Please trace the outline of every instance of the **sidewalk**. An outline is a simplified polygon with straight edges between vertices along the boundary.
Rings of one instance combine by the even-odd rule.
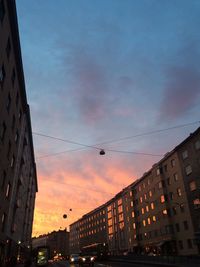
[[[144,264],[149,266],[162,267],[189,267],[187,266],[194,267],[200,267],[200,259],[181,258],[168,258],[150,257],[140,257],[140,258],[136,256],[137,257],[131,256],[132,257],[126,256],[119,256],[117,257],[112,257],[108,260],[110,261],[117,262],[123,262],[140,264]]]

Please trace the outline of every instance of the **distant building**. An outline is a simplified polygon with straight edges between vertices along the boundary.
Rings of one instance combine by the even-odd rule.
[[[69,231],[68,233],[66,229],[64,230],[62,230],[54,231],[45,235],[42,235],[36,238],[33,238],[32,241],[32,245],[33,249],[38,247],[41,246],[48,246],[50,250],[50,258],[52,259],[55,257],[59,256],[63,256],[65,257],[69,255]]]
[[[104,242],[108,243],[109,249],[111,254],[119,254],[125,251],[130,251],[134,253],[148,253],[153,252],[158,254],[191,255],[198,255],[200,252],[200,128],[199,128],[180,144],[167,154],[139,179],[135,181],[102,206],[105,211],[105,217],[106,227],[103,233]],[[94,223],[91,219],[96,212],[97,208],[84,216],[76,222],[70,225],[70,250],[75,246],[79,251],[83,245],[90,245],[91,243],[100,242],[93,228]],[[84,228],[84,236],[82,232]]]
[[[0,261],[2,266],[11,256],[25,253],[25,251],[30,249],[34,207],[35,203],[35,197],[37,190],[37,180],[36,169],[33,146],[29,107],[27,102],[22,63],[17,20],[16,9],[14,0],[0,0]]]

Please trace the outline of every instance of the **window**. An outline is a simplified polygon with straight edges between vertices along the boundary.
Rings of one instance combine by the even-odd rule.
[[[182,158],[183,160],[187,158],[188,158],[188,151],[186,150],[182,152]]]
[[[156,174],[159,175],[160,175],[160,169],[159,167],[156,171]]]
[[[178,174],[176,172],[174,175],[174,181],[178,181]]]
[[[16,75],[15,70],[13,67],[11,79],[12,83],[13,86],[14,84]]]
[[[177,194],[179,197],[183,194],[181,194],[181,189],[179,188],[177,188]]]
[[[149,212],[149,207],[150,206],[146,205],[146,211]]]
[[[133,223],[133,229],[136,229],[136,225],[137,224]]]
[[[6,129],[6,125],[4,121],[2,125],[1,124],[0,133],[0,138],[3,142],[4,140]]]
[[[143,201],[143,198],[141,196],[140,198],[140,203],[144,202]]]
[[[161,180],[158,184],[158,188],[161,189],[162,187],[162,182]]]
[[[1,188],[4,188],[5,183],[6,179],[6,171],[4,170],[3,172],[1,182],[2,180],[1,184]]]
[[[192,191],[196,190],[197,186],[196,188],[196,182],[194,181],[190,182],[189,185],[190,191]]]
[[[160,202],[163,203],[166,201],[165,196],[166,195],[161,195],[160,198]]]
[[[192,240],[191,239],[187,239],[188,248],[191,249],[193,247],[192,244]]]
[[[152,191],[150,189],[149,193],[149,197],[152,197]]]
[[[5,79],[5,74],[6,76],[4,65],[2,65],[0,71],[0,85],[3,84],[3,83]]]
[[[171,179],[169,178],[165,179],[167,180],[167,185],[171,185]]]
[[[3,232],[5,228],[6,218],[6,214],[4,213],[3,212],[1,220],[2,226],[1,231]]]
[[[134,210],[132,213],[132,218],[136,217],[135,216]]]
[[[174,195],[173,192],[169,192],[169,199],[172,200],[174,199]]]
[[[180,228],[179,223],[177,223],[175,224],[176,232],[180,232]]]
[[[197,198],[193,200],[193,204],[195,209],[196,209],[200,208],[200,199],[198,198]]]
[[[179,247],[182,251],[183,247],[183,241],[181,240],[178,241]]]
[[[186,221],[183,222],[184,228],[184,230],[188,230],[189,229],[188,222]]]
[[[144,219],[143,221],[143,225],[145,228],[146,224],[146,221]]]
[[[6,50],[7,58],[9,58],[11,50],[11,44],[10,39],[9,37],[7,41]]]
[[[9,160],[11,149],[11,143],[10,139],[8,145],[7,157]]]
[[[155,207],[153,201],[151,204],[151,208],[153,211]]]
[[[5,8],[3,0],[1,0],[0,3],[0,20],[2,24],[5,14]]]
[[[174,167],[175,165],[175,159],[172,159],[171,162],[171,166]]]
[[[141,209],[142,214],[144,214],[144,208]]]
[[[13,168],[15,163],[15,157],[13,156],[11,160],[11,165],[10,163],[11,167],[12,168]]]
[[[131,201],[131,207],[133,207],[133,201]]]
[[[186,166],[185,171],[187,176],[188,175],[192,173],[192,169],[191,165],[187,165],[189,166]]]
[[[140,193],[141,190],[141,186],[140,185],[138,189]]]
[[[167,165],[164,165],[164,169],[166,173],[167,171]]]
[[[10,111],[11,99],[10,92],[8,95],[6,106],[7,111],[9,112]]]
[[[9,182],[6,189],[6,198],[9,198],[11,186]]]
[[[156,216],[153,216],[152,219],[153,222],[156,222]]]
[[[147,220],[149,225],[151,224],[151,218],[150,220],[149,216]]]
[[[162,211],[163,215],[167,215],[168,214],[167,209],[165,209]]]
[[[195,149],[198,150],[200,149],[200,140],[197,140],[195,143]]]

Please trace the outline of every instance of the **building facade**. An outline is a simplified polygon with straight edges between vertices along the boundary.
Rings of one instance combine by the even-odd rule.
[[[38,247],[41,246],[48,246],[49,248],[50,255],[50,259],[55,259],[61,257],[67,257],[69,254],[69,232],[66,229],[62,230],[54,231],[45,235],[40,236],[32,239],[32,244],[33,250]]]
[[[27,102],[22,63],[15,2],[14,0],[0,0],[0,260],[2,265],[12,256],[17,256],[22,255],[25,251],[30,249],[34,207],[35,203],[35,197],[37,190],[37,179],[32,137],[30,114],[29,107]]]
[[[200,254],[200,128],[199,128],[180,144],[167,154],[139,179],[135,181],[102,206],[105,211],[105,218],[106,226],[104,230],[104,242],[107,242],[111,254],[119,254],[128,251],[135,253],[149,254],[147,253],[174,255],[196,255]],[[70,226],[70,248],[76,239],[76,249],[81,250],[82,245],[89,245],[96,242],[100,242],[95,233],[90,231],[90,235],[83,236],[80,230],[84,220],[84,229],[90,230],[91,222],[88,218],[95,213],[95,210],[84,216],[79,220]]]

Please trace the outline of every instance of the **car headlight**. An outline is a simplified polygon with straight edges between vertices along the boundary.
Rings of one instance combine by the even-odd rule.
[[[82,261],[86,261],[86,257],[85,259],[83,256]]]
[[[94,257],[91,257],[90,260],[93,261],[94,261]]]

